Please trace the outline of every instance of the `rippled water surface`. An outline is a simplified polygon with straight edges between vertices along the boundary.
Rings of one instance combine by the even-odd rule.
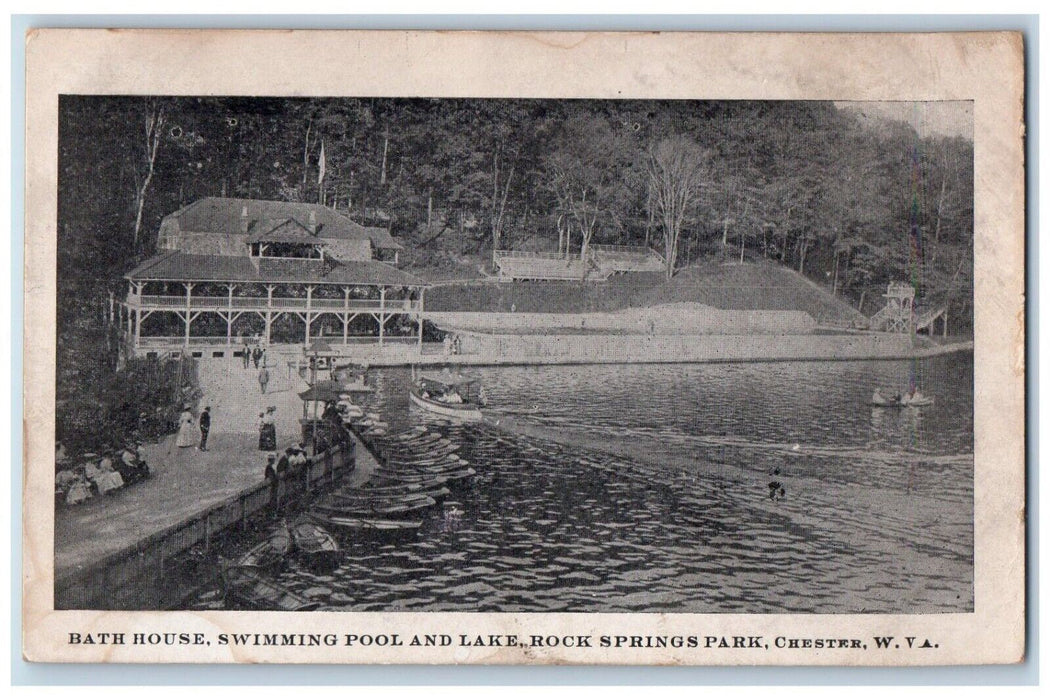
[[[408,370],[384,370],[375,374],[380,390],[374,409],[395,427],[423,424],[453,441],[478,474],[427,515],[417,538],[388,543],[340,538],[346,553],[335,571],[319,573],[292,562],[277,580],[332,609],[359,610],[775,612],[959,612],[973,609],[973,439],[972,354],[957,354],[915,362],[789,363],[479,368],[490,404],[505,413],[501,427],[442,423],[408,406]],[[873,409],[866,404],[875,385],[897,392],[913,378],[937,403],[922,409]],[[219,590],[204,591],[192,605],[203,608],[224,606]],[[770,499],[772,480],[784,488],[783,498]]]

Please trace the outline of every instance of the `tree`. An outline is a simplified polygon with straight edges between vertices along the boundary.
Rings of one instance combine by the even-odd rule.
[[[158,151],[163,135],[163,129],[165,125],[165,113],[164,106],[156,98],[147,98],[145,104],[145,138],[143,158],[143,167],[145,171],[140,177],[136,177],[136,193],[135,204],[136,212],[133,233],[133,245],[137,248],[139,240],[146,197],[154,174]]]
[[[709,157],[696,143],[681,135],[662,139],[650,149],[647,171],[651,204],[663,229],[666,273],[669,280],[674,274],[677,260],[679,242],[686,217],[694,212],[704,186],[708,177]]]

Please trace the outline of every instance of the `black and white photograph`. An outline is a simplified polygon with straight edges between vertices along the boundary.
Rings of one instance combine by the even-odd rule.
[[[56,398],[56,604],[69,607],[379,611],[966,612],[973,607],[973,145],[969,103],[205,98],[62,96],[60,103],[58,388]]]
[[[53,607],[58,611],[779,615],[963,615],[977,612],[975,501],[975,121],[973,100],[741,99],[283,95],[109,91],[58,93],[55,276],[54,459],[45,466],[53,486]],[[890,646],[892,637],[820,640],[828,649]],[[657,638],[643,646],[711,646],[712,636]],[[68,644],[91,643],[91,629],[71,628]],[[250,643],[223,633],[215,644]]]

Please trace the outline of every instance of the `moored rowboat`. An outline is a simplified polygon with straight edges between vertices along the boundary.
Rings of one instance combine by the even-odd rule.
[[[321,605],[317,602],[309,600],[288,588],[264,578],[256,567],[248,566],[240,566],[220,557],[220,568],[224,584],[226,595],[254,608],[262,610],[299,611],[315,610]]]
[[[323,525],[340,529],[373,534],[414,534],[422,525],[422,520],[400,520],[377,518],[328,515],[314,515],[313,517]]]

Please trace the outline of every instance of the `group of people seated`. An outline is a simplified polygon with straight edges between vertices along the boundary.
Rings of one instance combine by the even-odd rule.
[[[872,403],[877,405],[888,404],[897,404],[902,405],[917,404],[925,402],[926,398],[918,388],[913,388],[909,391],[904,393],[897,393],[890,396],[884,395],[879,388],[876,388],[872,397]]]
[[[422,398],[449,404],[463,404],[464,400],[461,394],[454,388],[449,388],[443,391],[439,390],[433,390],[423,382],[420,382],[419,388]]]
[[[80,463],[74,466],[60,445],[56,450],[56,466],[55,491],[56,501],[72,505],[80,504],[95,497],[108,495],[126,486],[137,483],[148,477],[150,473],[144,448],[140,443],[132,442],[121,450],[105,455],[87,453],[82,456]]]

